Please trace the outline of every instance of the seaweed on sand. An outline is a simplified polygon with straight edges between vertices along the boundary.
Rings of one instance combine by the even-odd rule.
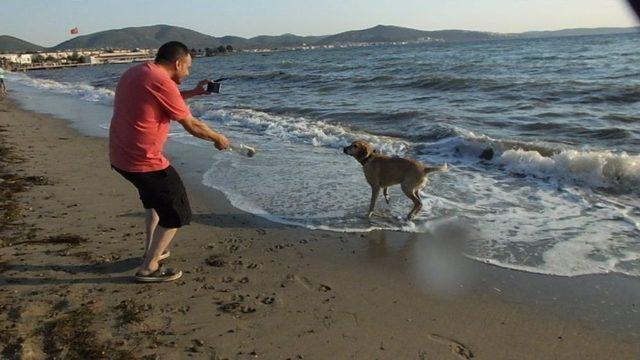
[[[134,300],[128,299],[129,300],[124,300],[114,308],[120,312],[118,319],[122,325],[134,323],[141,323],[144,319],[144,312],[151,309],[151,305],[147,304],[137,304]]]
[[[100,342],[95,332],[91,330],[91,326],[94,322],[95,316],[91,308],[84,306],[68,313],[62,317],[45,323],[42,329],[44,351],[50,358],[81,359],[114,359],[123,360],[136,359],[136,357],[131,351],[117,350],[113,349],[106,344]]]
[[[89,240],[86,238],[78,235],[67,233],[58,235],[51,236],[38,240],[29,240],[18,242],[13,243],[14,245],[21,244],[65,244],[73,246],[76,246],[87,242]]]

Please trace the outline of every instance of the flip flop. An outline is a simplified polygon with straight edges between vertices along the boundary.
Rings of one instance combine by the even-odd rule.
[[[170,257],[171,253],[170,251],[167,251],[162,254],[161,255],[158,261],[163,260],[169,257]],[[146,256],[143,255],[142,258],[144,260]]]
[[[182,271],[169,268],[163,268],[161,264],[158,269],[152,273],[145,275],[136,272],[135,278],[137,282],[149,283],[160,282],[167,282],[174,281],[178,279],[183,275]]]

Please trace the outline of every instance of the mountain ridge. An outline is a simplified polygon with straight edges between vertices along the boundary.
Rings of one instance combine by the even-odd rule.
[[[424,41],[445,41],[450,42],[487,40],[511,38],[525,38],[611,34],[637,32],[639,27],[625,27],[579,28],[545,31],[531,31],[520,33],[497,33],[457,29],[428,31],[390,25],[378,25],[365,29],[347,31],[332,35],[314,36],[301,36],[289,33],[278,35],[262,35],[249,38],[228,35],[221,37],[216,37],[178,26],[161,24],[155,25],[107,30],[75,37],[52,47],[47,48],[7,35],[0,35],[0,52],[21,51],[69,50],[114,48],[121,49],[146,48],[157,48],[165,42],[172,40],[182,41],[191,48],[202,49],[230,45],[236,49],[263,49],[299,47],[306,45],[326,46],[331,45]]]

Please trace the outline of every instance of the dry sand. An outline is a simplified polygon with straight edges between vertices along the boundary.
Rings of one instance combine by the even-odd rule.
[[[376,232],[362,235],[312,231],[274,224],[232,208],[222,194],[206,191],[198,182],[198,172],[183,171],[194,210],[194,223],[178,232],[167,265],[184,270],[185,276],[176,283],[144,285],[134,283],[132,277],[141,260],[143,241],[143,213],[134,188],[109,168],[105,140],[84,136],[66,127],[64,121],[18,109],[9,99],[0,101],[0,283],[0,358],[118,359],[500,359],[640,359],[640,281],[615,275],[563,278],[509,271],[457,257],[457,250],[445,236]],[[173,163],[181,171],[179,161]]]

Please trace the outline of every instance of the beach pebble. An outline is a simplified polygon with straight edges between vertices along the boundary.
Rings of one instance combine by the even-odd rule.
[[[200,339],[194,339],[193,342],[195,345],[200,346],[204,346],[205,342]]]
[[[256,312],[256,309],[252,307],[248,306],[242,306],[240,310],[241,310],[241,312],[246,314],[248,313],[252,313]]]

